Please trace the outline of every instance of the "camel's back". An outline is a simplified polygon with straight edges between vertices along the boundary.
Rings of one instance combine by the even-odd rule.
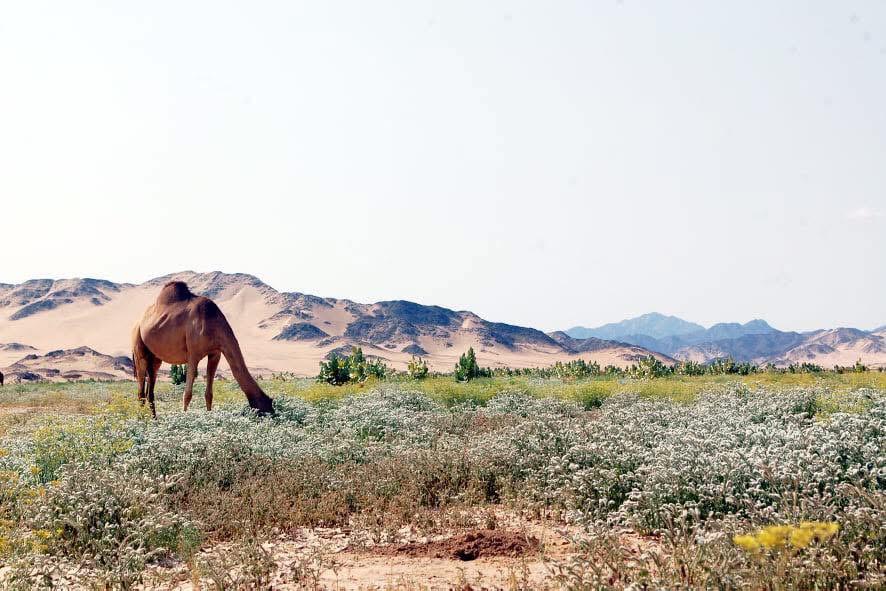
[[[146,312],[146,323],[156,325],[165,325],[171,328],[188,323],[199,326],[201,332],[217,328],[229,326],[227,321],[220,309],[211,299],[192,293],[184,282],[172,281],[164,285],[157,297],[156,301]]]
[[[156,302],[158,306],[187,302],[196,297],[190,290],[186,283],[179,281],[170,281],[164,285],[157,297]]]
[[[171,363],[178,363],[187,356],[187,342],[200,349],[205,350],[217,349],[216,343],[231,333],[230,326],[218,306],[208,298],[193,294],[183,282],[170,282],[163,287],[154,304],[147,309],[138,329],[141,338],[150,351],[160,358]]]

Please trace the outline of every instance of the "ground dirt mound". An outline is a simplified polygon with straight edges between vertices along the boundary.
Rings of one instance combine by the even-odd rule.
[[[377,548],[378,554],[414,557],[426,557],[468,561],[484,557],[518,557],[538,550],[540,546],[538,539],[523,533],[497,530],[474,530],[443,540],[422,543],[414,542]]]

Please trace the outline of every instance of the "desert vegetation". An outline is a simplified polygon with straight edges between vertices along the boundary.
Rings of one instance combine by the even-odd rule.
[[[455,381],[450,375],[382,381],[372,377],[339,385],[311,380],[266,380],[261,386],[275,398],[276,417],[259,418],[245,406],[235,383],[218,382],[216,411],[171,412],[154,421],[135,400],[131,383],[32,384],[7,387],[0,396],[0,558],[4,588],[74,587],[111,589],[186,584],[208,589],[266,588],[272,580],[286,580],[296,588],[335,588],[337,551],[301,550],[285,566],[268,543],[327,529],[348,532],[348,550],[370,556],[422,550],[421,540],[491,540],[545,566],[541,575],[516,572],[499,586],[515,588],[875,588],[884,585],[886,501],[886,385],[883,373],[765,373],[745,375],[665,376],[648,379],[607,376],[572,379],[520,375]],[[569,530],[569,550],[559,553],[539,542],[516,544],[499,540],[542,522]],[[181,387],[163,383],[158,397],[171,401],[181,396]]]

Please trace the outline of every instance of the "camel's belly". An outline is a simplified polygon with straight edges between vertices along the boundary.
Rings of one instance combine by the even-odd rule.
[[[163,361],[172,364],[179,364],[186,363],[188,359],[187,343],[182,319],[165,315],[161,315],[141,327],[141,336],[145,345],[151,353]]]
[[[142,337],[147,348],[153,354],[164,362],[172,364],[182,364],[187,363],[188,357],[186,348],[176,346],[161,339],[154,339]]]

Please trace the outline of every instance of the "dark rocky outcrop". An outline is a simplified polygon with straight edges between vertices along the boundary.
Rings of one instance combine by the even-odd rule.
[[[299,341],[322,339],[330,335],[312,324],[304,322],[290,324],[284,328],[273,340]]]
[[[406,353],[413,355],[420,356],[426,355],[429,353],[416,343],[411,343],[413,344],[408,345],[401,350],[401,352]]]

